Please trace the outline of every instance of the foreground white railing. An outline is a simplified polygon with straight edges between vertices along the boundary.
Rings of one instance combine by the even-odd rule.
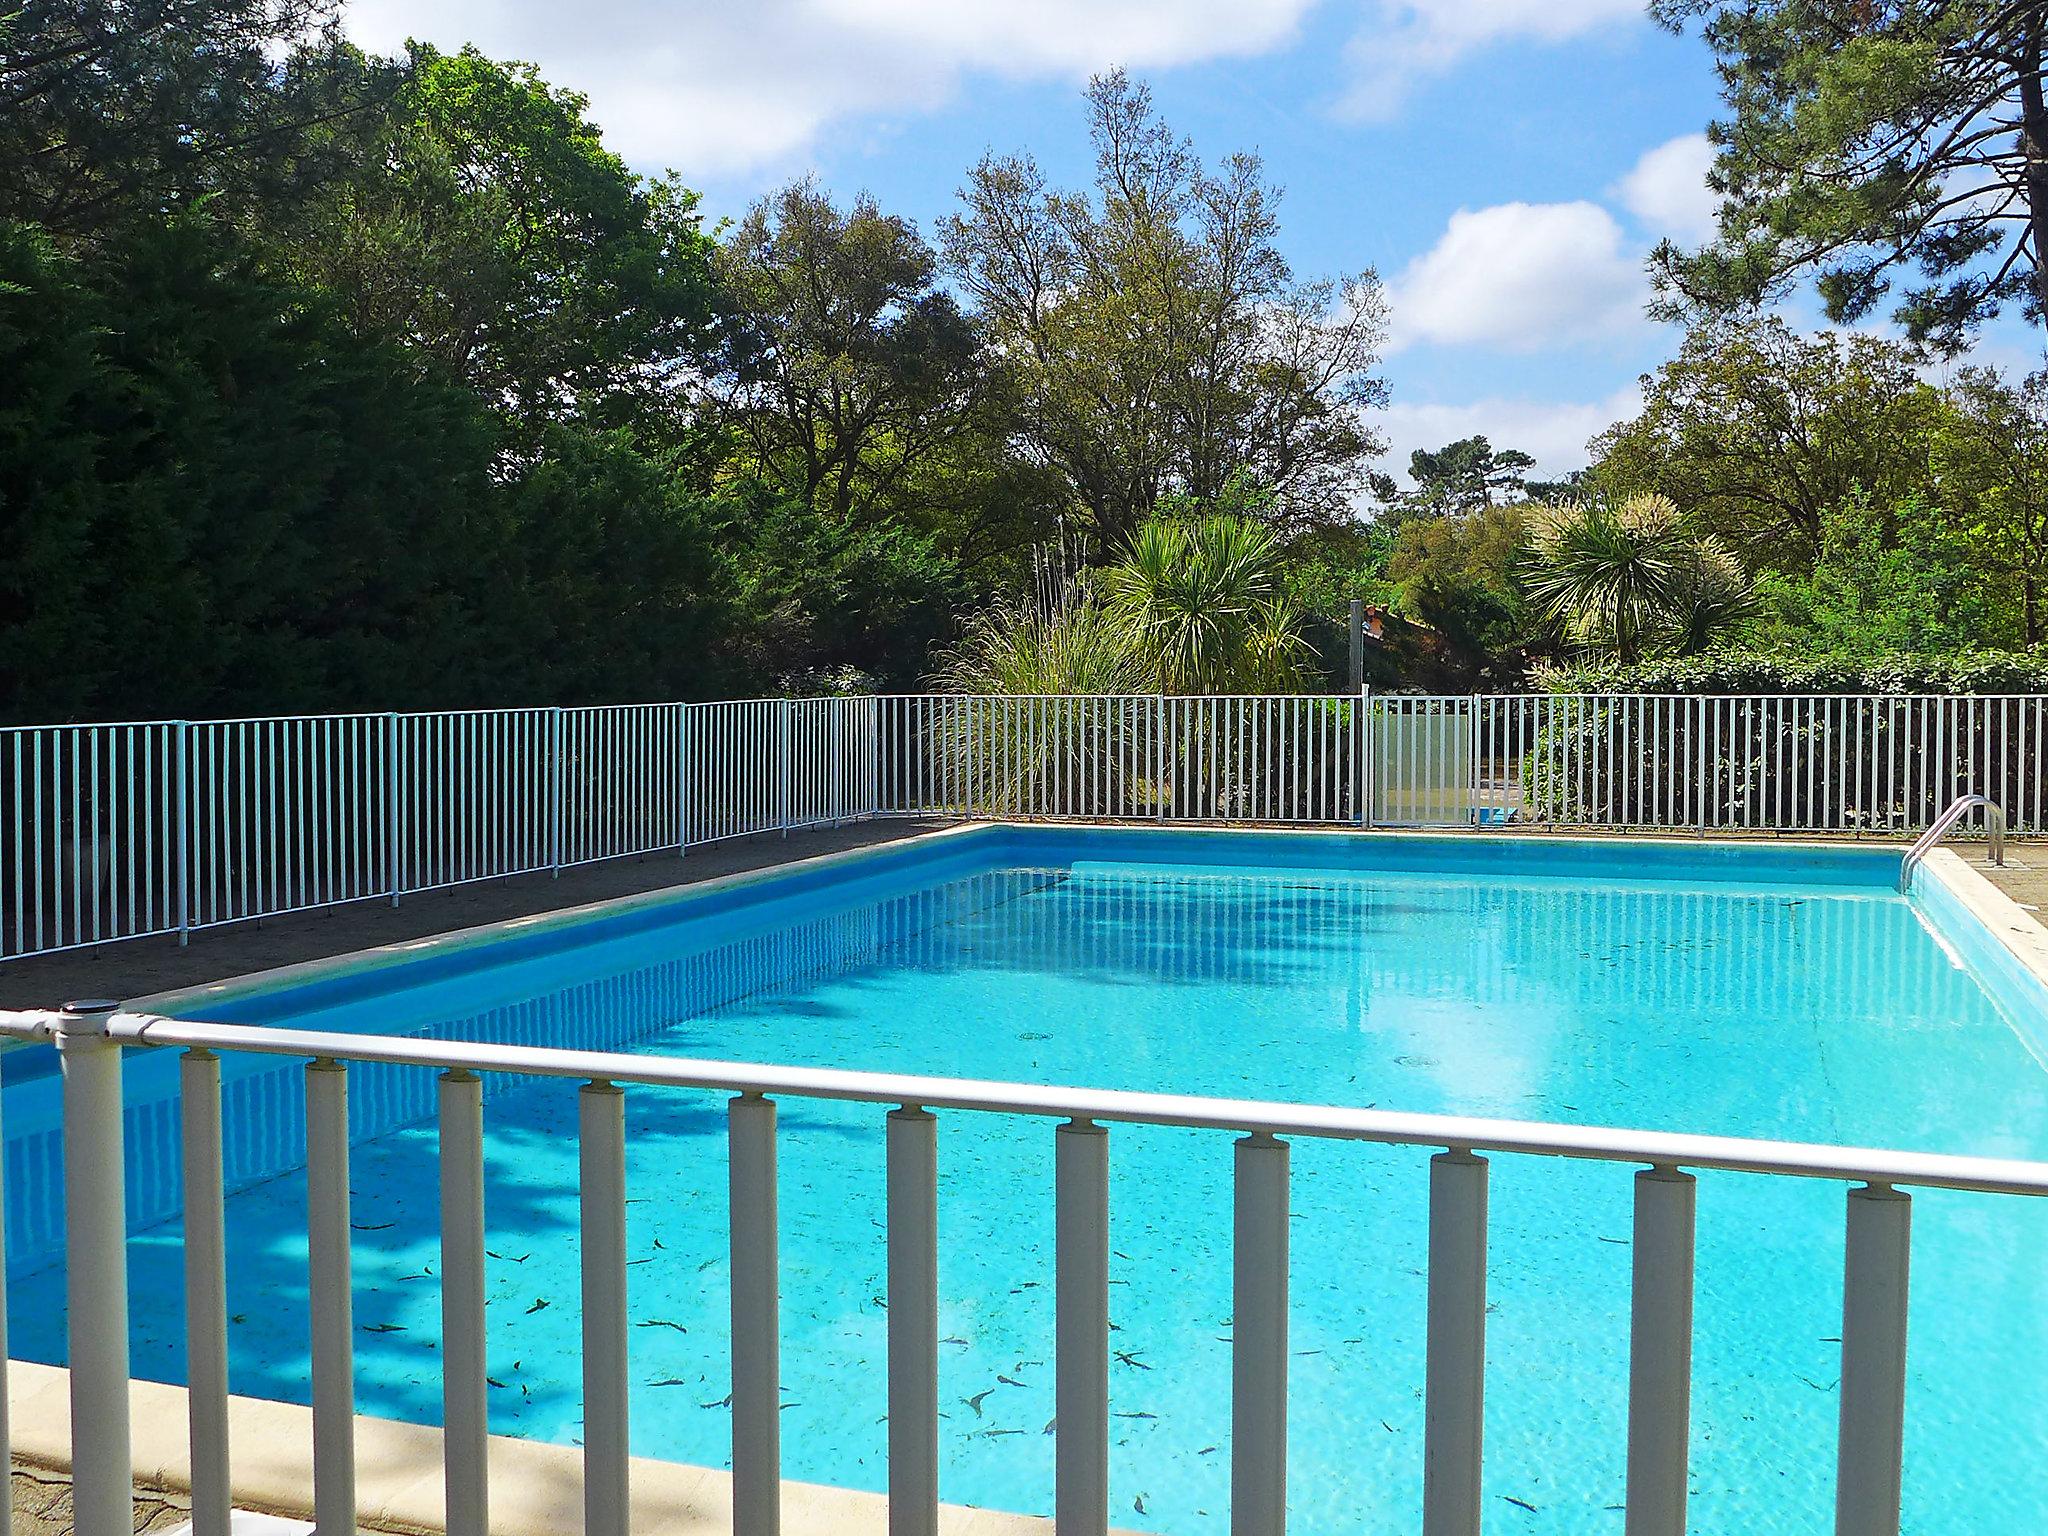
[[[2013,832],[2040,832],[2048,815],[2048,696],[1365,695],[1199,697],[903,695],[0,729],[0,959],[153,934],[174,934],[344,902],[384,899],[483,880],[886,815],[1345,826],[1594,828],[1722,833],[1842,832],[1904,838],[1928,826],[1959,794],[1983,794],[2006,808]]]
[[[220,1052],[305,1059],[315,1518],[322,1532],[356,1528],[347,1118],[349,1063],[397,1063],[439,1070],[445,1479],[451,1536],[487,1532],[481,1079],[484,1071],[579,1082],[586,1531],[625,1536],[629,1522],[623,1085],[729,1093],[733,1512],[737,1536],[776,1536],[780,1515],[776,1103],[769,1095],[887,1105],[888,1488],[890,1536],[934,1536],[938,1517],[937,1110],[1055,1119],[1056,1522],[1063,1536],[1102,1536],[1108,1527],[1108,1141],[1114,1124],[1159,1124],[1235,1133],[1231,1523],[1238,1536],[1280,1536],[1286,1525],[1289,1140],[1301,1136],[1439,1149],[1430,1161],[1423,1529],[1427,1536],[1475,1536],[1479,1532],[1486,1325],[1488,1154],[1499,1152],[1649,1165],[1635,1174],[1626,1527],[1629,1536],[1685,1536],[1697,1168],[1848,1181],[1836,1513],[1837,1536],[1897,1536],[1900,1510],[1911,1186],[2048,1196],[2048,1164],[1481,1119],[706,1061],[176,1021],[77,1003],[63,1012],[0,1014],[0,1039],[54,1042],[62,1060],[74,1490],[80,1536],[125,1536],[132,1530],[121,1064],[132,1047],[182,1047],[188,1369],[194,1524],[199,1536],[227,1536],[230,1497]]]

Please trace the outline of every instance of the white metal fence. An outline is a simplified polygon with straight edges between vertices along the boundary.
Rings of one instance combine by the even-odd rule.
[[[2014,833],[2043,831],[2048,696],[1320,695],[1316,696],[897,696],[20,727],[0,731],[0,959],[363,900],[880,815],[1083,818],[1308,825],[1579,827],[1707,832],[1842,832],[1907,837],[1960,795],[1979,792],[2004,807]]]
[[[578,1084],[584,1498],[588,1536],[626,1536],[629,1524],[625,1093],[686,1090],[724,1094],[729,1125],[733,1526],[736,1536],[776,1536],[781,1508],[776,1098],[866,1103],[886,1112],[887,1480],[890,1536],[934,1536],[938,1528],[940,1299],[937,1122],[970,1111],[1057,1121],[1045,1143],[1055,1176],[1055,1477],[1046,1494],[1062,1536],[1104,1536],[1109,1526],[1109,1145],[1118,1124],[1168,1125],[1235,1135],[1230,1527],[1245,1536],[1283,1536],[1286,1527],[1290,1141],[1305,1137],[1430,1149],[1422,1521],[1424,1536],[1475,1536],[1482,1526],[1489,1155],[1501,1153],[1635,1165],[1626,1471],[1627,1536],[1684,1536],[1687,1520],[1697,1169],[1841,1181],[1847,1189],[1835,1483],[1837,1536],[1898,1536],[1900,1517],[1912,1186],[2025,1196],[2048,1195],[2048,1164],[1481,1119],[711,1062],[600,1051],[181,1022],[84,1006],[61,1014],[0,1014],[0,1039],[55,1043],[62,1066],[67,1314],[76,1520],[80,1536],[125,1536],[132,1531],[122,1058],[134,1046],[181,1048],[179,1134],[184,1189],[185,1346],[194,1527],[199,1536],[227,1536],[231,1495],[224,1191],[223,1053],[303,1060],[315,1517],[320,1531],[354,1531],[357,1517],[351,1267],[349,1085],[367,1069],[438,1071],[441,1358],[447,1527],[452,1536],[483,1536],[489,1527],[482,1073]]]

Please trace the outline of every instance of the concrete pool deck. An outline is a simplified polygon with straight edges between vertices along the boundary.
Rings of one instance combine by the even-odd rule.
[[[436,1428],[359,1415],[355,1422],[358,1530],[382,1536],[432,1536],[446,1529],[442,1434]],[[311,1409],[235,1395],[228,1400],[234,1508],[300,1522],[312,1517]],[[68,1371],[14,1360],[9,1366],[8,1403],[13,1432],[13,1482],[17,1504],[44,1497],[48,1509],[29,1508],[33,1536],[70,1532],[68,1470],[71,1453]],[[583,1527],[582,1451],[572,1446],[493,1435],[488,1444],[491,1536],[560,1536]],[[168,1536],[189,1520],[190,1471],[187,1393],[183,1388],[138,1380],[131,1384],[132,1457],[138,1494],[136,1531]],[[635,1456],[631,1464],[631,1527],[636,1536],[732,1536],[732,1476],[727,1472]],[[784,1481],[781,1528],[789,1536],[887,1536],[887,1499],[879,1494]],[[941,1503],[938,1536],[1052,1536],[1051,1520]]]
[[[827,853],[894,842],[954,824],[934,819],[892,819],[777,835],[772,834],[694,849],[685,858],[669,853],[574,867],[554,879],[544,874],[515,876],[408,896],[400,906],[368,901],[240,923],[194,934],[186,947],[163,937],[125,940],[59,954],[28,957],[0,964],[0,1009],[45,1008],[79,997],[134,998],[354,951],[653,890],[675,887]]]

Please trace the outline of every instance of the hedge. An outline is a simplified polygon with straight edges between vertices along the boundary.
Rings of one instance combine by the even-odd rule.
[[[1629,664],[1585,662],[1540,668],[1532,680],[1539,690],[1557,693],[1809,694],[1821,693],[1944,694],[2048,693],[2048,648],[2021,652],[1972,651],[1948,654],[1892,654],[1868,657],[1810,657],[1737,651],[1711,652],[1696,656],[1652,659]]]

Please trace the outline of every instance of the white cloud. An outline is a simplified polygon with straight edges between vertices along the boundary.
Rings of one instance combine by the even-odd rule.
[[[1720,201],[1705,181],[1716,154],[1704,133],[1681,136],[1647,151],[1611,191],[1653,235],[1668,236],[1686,245],[1700,245],[1713,238],[1716,232],[1715,215]]]
[[[960,4],[955,0],[770,0],[740,5],[716,0],[593,0],[565,5],[549,0],[437,0],[429,9],[412,0],[355,0],[346,14],[351,35],[371,49],[395,50],[410,36],[451,48],[471,41],[493,57],[531,60],[551,82],[586,92],[609,144],[638,166],[673,166],[689,177],[770,169],[800,156],[827,130],[857,116],[927,110],[945,103],[971,69],[1020,78],[1074,78],[1116,64],[1141,69],[1264,52],[1287,42],[1311,0],[1013,0],[1001,5]]]
[[[1459,439],[1483,433],[1496,448],[1516,448],[1535,457],[1539,477],[1556,476],[1588,464],[1587,441],[1612,424],[1633,415],[1641,407],[1640,389],[1633,383],[1604,398],[1580,402],[1491,397],[1463,403],[1396,403],[1389,408],[1383,423],[1391,447],[1383,465],[1405,477],[1409,456],[1417,448],[1434,450]]]
[[[1352,79],[1338,105],[1341,115],[1361,119],[1385,119],[1398,111],[1412,87],[1425,78],[1442,74],[1470,53],[1505,42],[1557,43],[1601,29],[1642,22],[1642,0],[1370,0],[1367,19],[1345,48]]]
[[[1621,229],[1609,211],[1589,201],[1545,204],[1509,203],[1454,213],[1435,246],[1409,264],[1391,284],[1392,351],[1420,342],[1492,345],[1520,351],[1627,335],[1645,324],[1642,308],[1648,289],[1638,253],[1626,248]]]

